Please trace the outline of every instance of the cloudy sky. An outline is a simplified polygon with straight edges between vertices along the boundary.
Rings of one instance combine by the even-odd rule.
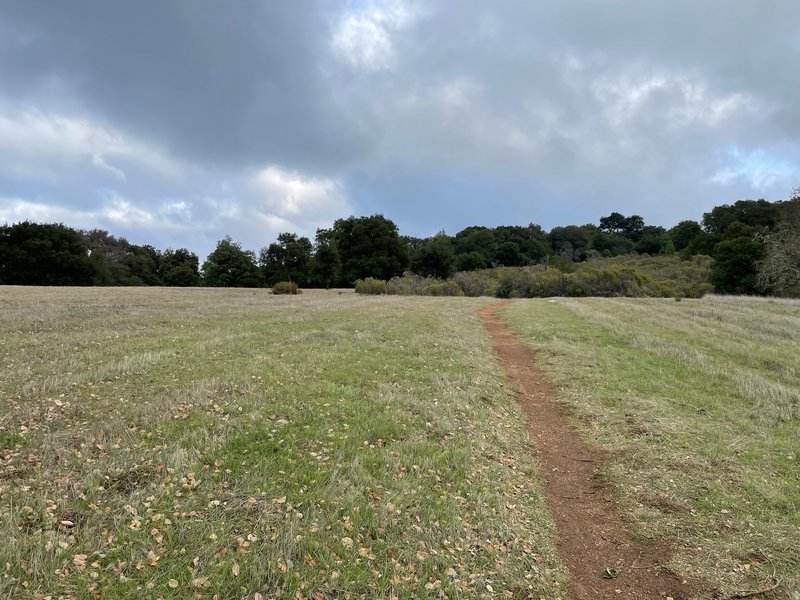
[[[798,0],[498,0],[388,0],[90,1],[8,0],[0,3],[0,223],[33,220],[107,229],[136,243],[191,248],[204,257],[226,233],[255,252],[285,230],[310,235],[340,217],[381,213],[394,220],[404,234],[426,236],[443,228],[452,235],[465,226],[538,223],[545,227],[592,222],[613,211],[641,214],[649,224],[670,226],[683,219],[698,219],[714,205],[746,198],[786,199],[800,181],[800,6]]]

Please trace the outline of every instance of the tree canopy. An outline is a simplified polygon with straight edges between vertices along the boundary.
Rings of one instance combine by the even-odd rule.
[[[93,285],[95,281],[95,268],[92,263],[89,250],[83,237],[76,231],[62,224],[39,224],[27,221],[0,227],[0,284],[11,285],[57,285],[72,286]]]
[[[669,229],[647,224],[641,216],[613,212],[599,219],[599,224],[557,226],[547,232],[538,225],[469,226],[451,236],[442,231],[428,238],[401,236],[395,223],[382,215],[337,219],[329,229],[317,229],[313,244],[309,238],[286,231],[260,250],[258,258],[228,237],[221,239],[200,270],[198,256],[186,248],[160,250],[148,245],[137,245],[101,229],[78,231],[61,224],[39,224],[26,221],[0,227],[0,284],[57,285],[139,285],[256,287],[286,280],[304,287],[349,287],[358,279],[388,280],[409,270],[418,276],[446,279],[458,271],[473,271],[497,267],[516,267],[542,264],[566,274],[575,271],[580,261],[624,255],[675,255],[684,261],[697,256],[712,257],[711,278],[718,291],[726,293],[759,293],[800,296],[800,189],[792,198],[786,201],[744,200],[718,206],[703,214],[702,221],[684,220]]]
[[[402,244],[396,224],[382,215],[374,215],[367,217],[352,217],[335,221],[332,230],[332,238],[336,245],[341,263],[341,268],[338,284],[342,286],[352,286],[356,280],[368,277],[387,279],[401,274],[408,264],[409,259],[406,249]]]
[[[423,276],[446,278],[453,274],[455,267],[455,256],[451,240],[443,231],[423,242],[418,249],[413,252],[410,264],[412,271]]]
[[[260,253],[259,260],[265,282],[269,287],[280,281],[288,281],[296,283],[301,287],[306,286],[309,280],[312,255],[312,245],[310,239],[286,232],[278,235],[277,241],[262,249]]]
[[[176,250],[168,249],[164,252],[161,258],[160,272],[163,285],[167,286],[184,287],[198,286],[200,282],[199,261],[197,255],[184,248],[180,248]]]
[[[254,252],[244,250],[228,236],[218,242],[216,248],[208,257],[202,267],[204,283],[211,287],[258,287],[264,284],[261,272],[256,264]]]

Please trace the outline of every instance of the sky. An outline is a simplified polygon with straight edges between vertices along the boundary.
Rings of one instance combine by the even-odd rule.
[[[256,253],[284,231],[310,236],[340,217],[382,214],[396,222],[402,234],[426,237],[444,229],[451,236],[469,225],[560,225],[594,223],[612,211],[643,216],[648,224],[670,226],[737,199],[787,199],[800,183],[800,6],[796,0],[497,0],[318,0],[139,0],[135,2],[6,0],[0,1],[0,224],[28,220],[105,229],[134,243],[193,250],[204,258],[225,235]]]

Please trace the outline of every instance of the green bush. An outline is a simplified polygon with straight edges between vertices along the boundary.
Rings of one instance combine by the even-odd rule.
[[[690,260],[683,260],[678,256],[651,256],[629,255],[609,258],[596,258],[578,263],[565,263],[563,257],[551,258],[549,265],[542,264],[524,267],[501,267],[479,271],[456,274],[453,278],[468,296],[482,295],[509,298],[567,296],[673,297],[677,295],[692,298],[701,296],[712,289],[709,283],[710,257],[697,255]]]
[[[585,297],[591,295],[591,288],[589,283],[585,274],[581,276],[576,273],[567,273],[565,277],[566,284],[565,295],[571,297]]]
[[[526,290],[526,297],[532,298],[537,297],[544,297],[563,296],[566,292],[566,277],[559,269],[553,268],[549,268],[542,271],[535,277],[531,281]]]
[[[688,298],[702,298],[705,294],[713,292],[713,284],[706,282],[704,283],[697,283],[686,286],[683,289],[683,294]]]
[[[495,292],[495,296],[498,298],[511,298],[514,291],[514,282],[513,278],[509,275],[504,275],[500,280]]]
[[[274,295],[294,295],[303,293],[295,282],[281,281],[273,285],[271,289]]]
[[[366,279],[358,279],[355,283],[355,292],[360,294],[377,295],[387,294],[387,282],[376,278],[367,277]]]
[[[424,287],[422,292],[424,295],[435,296],[465,296],[464,292],[453,279],[444,280],[431,281]]]
[[[582,262],[566,264],[563,260],[551,260],[549,265],[543,264],[521,267],[502,267],[457,273],[451,278],[445,280],[405,273],[386,282],[369,278],[356,282],[357,293],[378,294],[447,296],[492,296],[500,298],[524,298],[566,296],[684,297],[689,298],[700,297],[713,289],[709,283],[710,257],[697,255],[690,260],[683,260],[678,255],[662,256],[627,255],[608,258],[596,258]]]
[[[561,255],[554,255],[549,257],[548,262],[550,266],[559,270],[565,273],[569,273],[573,272],[578,268],[578,264],[568,257]]]

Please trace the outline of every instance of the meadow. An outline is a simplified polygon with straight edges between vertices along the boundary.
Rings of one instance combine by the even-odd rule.
[[[554,549],[553,531],[525,422],[475,311],[493,299],[362,295],[336,291],[277,297],[262,289],[0,288],[0,597],[15,598],[440,598],[563,598],[567,575]],[[800,594],[800,352],[800,303],[759,299],[710,297],[699,299],[556,298],[510,301],[500,313],[537,353],[539,365],[554,382],[559,400],[587,440],[608,452],[596,482],[618,494],[623,515],[636,535],[670,540],[675,550],[667,566],[680,574],[699,576],[723,597],[780,582],[772,597]]]
[[[632,529],[643,537],[671,540],[677,550],[668,566],[682,575],[699,575],[718,596],[730,598],[776,586],[774,597],[800,599],[800,350],[800,301],[739,297],[709,296],[702,299],[561,299],[512,303],[501,312],[523,340],[536,349],[540,365],[558,387],[561,404],[571,414],[584,438],[607,452],[608,459],[598,475],[598,485],[613,485]]]
[[[551,522],[543,501],[522,417],[495,361],[491,345],[475,313],[486,299],[360,297],[350,292],[307,292],[300,296],[271,296],[267,290],[100,288],[5,288],[0,288],[0,538],[0,598],[401,598],[558,597],[565,575],[553,551]]]

